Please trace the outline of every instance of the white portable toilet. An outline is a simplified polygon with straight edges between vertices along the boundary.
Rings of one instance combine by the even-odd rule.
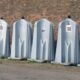
[[[10,46],[9,41],[9,37],[8,24],[2,17],[0,20],[0,57],[8,57],[10,53],[9,52],[9,44]]]
[[[79,25],[69,17],[69,18],[66,19],[61,22],[60,22],[58,31],[58,35],[57,46],[56,50],[55,63],[60,63],[61,64],[68,65],[73,64],[74,65],[79,63],[80,61],[79,45],[79,41],[78,34],[79,30],[78,32],[79,28]]]
[[[34,29],[33,41],[32,48],[31,56],[31,60],[41,62],[54,60],[54,46],[53,48],[54,44],[54,40],[53,36],[54,38],[53,29],[53,24],[49,21],[46,19],[42,19],[40,20],[35,22]]]
[[[26,59],[30,58],[31,54],[31,50],[32,36],[32,27],[31,23],[27,21],[23,18],[19,20],[15,22],[14,22],[13,26],[13,30],[12,41],[11,54],[10,58],[13,59],[21,59],[25,58]]]

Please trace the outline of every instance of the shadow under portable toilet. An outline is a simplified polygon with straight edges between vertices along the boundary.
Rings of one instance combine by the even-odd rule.
[[[53,26],[51,22],[46,19],[42,19],[40,20],[36,22],[35,21],[34,29],[33,42],[32,46],[31,59],[32,61],[43,62],[50,61],[54,60],[54,39],[53,34],[54,36],[53,31]]]
[[[55,63],[57,63],[65,65],[77,65],[80,61],[79,45],[79,38],[78,34],[79,26],[76,22],[72,20],[70,16],[68,16],[68,18],[59,23],[58,35],[57,46],[56,50]]]
[[[5,57],[3,58],[8,57],[9,57],[10,52],[9,51],[9,44],[10,46],[9,41],[9,37],[8,24],[3,18],[4,17],[1,17],[0,22],[0,57]]]
[[[30,58],[31,54],[31,50],[32,36],[32,27],[31,23],[25,20],[23,16],[21,19],[15,22],[14,22],[13,26],[13,30],[12,41],[11,54],[10,58],[13,59],[24,59],[22,58],[26,59]]]

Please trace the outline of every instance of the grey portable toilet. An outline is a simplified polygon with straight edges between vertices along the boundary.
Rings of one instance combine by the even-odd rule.
[[[54,36],[53,31],[53,24],[49,21],[46,19],[42,19],[40,20],[35,22],[34,29],[33,41],[32,48],[31,56],[31,60],[38,61],[39,62],[50,61],[54,60],[54,40],[53,36],[54,38],[53,34]]]
[[[10,46],[9,41],[9,37],[8,24],[2,17],[0,20],[0,57],[8,57],[10,53],[9,52],[9,44]]]
[[[56,50],[55,63],[58,63],[66,65],[74,64],[78,64],[80,61],[79,45],[79,39],[78,35],[79,31],[77,30],[79,30],[79,26],[76,22],[69,18],[66,19],[61,22],[60,22],[58,31],[58,35],[57,46]]]
[[[26,59],[30,58],[31,54],[31,50],[32,36],[32,24],[24,19],[23,18],[19,20],[15,22],[14,22],[13,26],[13,30],[12,41],[11,51],[11,55],[10,58],[13,59],[21,59],[25,58]]]

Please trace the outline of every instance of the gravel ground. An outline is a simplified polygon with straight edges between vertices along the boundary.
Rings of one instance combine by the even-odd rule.
[[[40,64],[42,63],[37,63],[25,61],[18,61],[12,60],[14,61],[10,60],[12,61],[8,60],[0,60],[0,80],[80,80],[80,67],[70,66],[63,66],[54,64],[44,63]]]

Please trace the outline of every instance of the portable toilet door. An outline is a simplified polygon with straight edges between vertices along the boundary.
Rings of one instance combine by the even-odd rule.
[[[0,57],[8,57],[9,55],[9,44],[10,46],[9,41],[9,35],[8,28],[8,24],[5,20],[4,21],[2,17],[0,20]]]
[[[54,40],[53,36],[54,38],[53,34],[54,36],[53,31],[53,26],[51,22],[46,19],[42,19],[40,20],[35,22],[34,29],[33,41],[32,48],[31,56],[31,60],[38,61],[38,62],[49,61],[54,60],[54,46],[53,48],[54,44]]]
[[[14,22],[13,26],[13,30],[12,41],[11,53],[11,57],[9,58],[16,59],[21,59],[25,58],[26,59],[30,58],[31,54],[31,50],[32,36],[32,27],[31,23],[25,20],[25,19],[21,19],[19,20],[15,22]]]
[[[78,29],[79,31],[79,27],[77,23],[71,19],[70,18],[66,18],[68,19],[61,21],[63,22],[60,22],[59,26],[58,35],[57,46],[56,51],[55,62],[58,63],[66,65],[74,64],[74,65],[79,63],[80,61],[79,57],[80,59],[79,46],[78,31],[79,33]]]

